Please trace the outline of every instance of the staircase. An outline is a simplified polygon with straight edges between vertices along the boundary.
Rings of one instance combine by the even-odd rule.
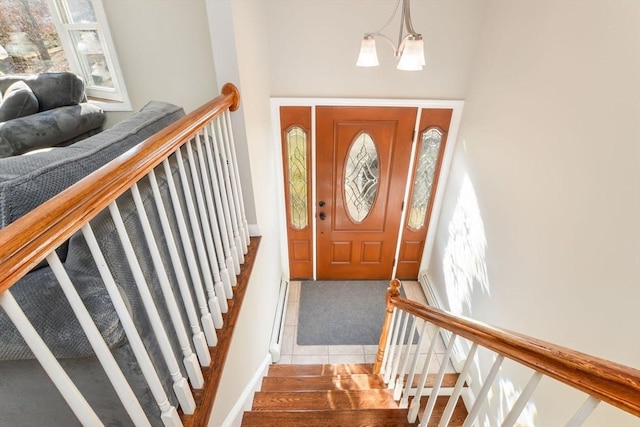
[[[242,425],[247,427],[264,426],[286,427],[291,426],[365,426],[369,427],[388,426],[411,426],[418,425],[407,421],[407,408],[399,408],[398,404],[393,398],[393,390],[388,389],[381,376],[373,374],[373,366],[369,364],[337,364],[335,365],[272,365],[267,376],[263,380],[261,390],[255,394],[252,410],[244,413]],[[449,426],[461,426],[467,414],[463,404],[459,401]],[[429,426],[436,426],[447,402],[447,397],[438,398]],[[453,387],[457,378],[457,374],[447,374],[442,387]],[[423,397],[422,407],[426,406],[427,397]],[[428,383],[434,380],[430,377]]]

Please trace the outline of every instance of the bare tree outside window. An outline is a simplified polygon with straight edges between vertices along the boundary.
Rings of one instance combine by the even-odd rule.
[[[0,44],[7,52],[9,56],[5,59],[0,60],[0,74],[30,74],[44,72],[70,71],[70,68],[46,0],[0,0]]]

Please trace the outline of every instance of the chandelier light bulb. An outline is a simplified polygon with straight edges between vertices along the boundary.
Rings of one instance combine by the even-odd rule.
[[[425,64],[424,53],[424,44],[422,38],[411,36],[404,43],[404,47],[397,69],[408,71],[415,71],[422,70]]]
[[[423,69],[425,62],[424,45],[422,35],[414,30],[411,18],[410,0],[396,0],[396,5],[391,15],[384,25],[378,31],[372,32],[367,32],[361,42],[360,52],[357,60],[356,65],[362,67],[371,67],[379,65],[376,49],[375,38],[381,39],[390,44],[394,52],[395,57],[400,57],[397,68],[401,70],[414,71],[418,71]],[[388,36],[382,33],[394,20],[398,13],[400,14],[400,27],[397,44]]]
[[[356,65],[360,67],[371,67],[378,66],[379,64],[375,42],[375,37],[366,34],[361,43],[360,53],[359,54]]]

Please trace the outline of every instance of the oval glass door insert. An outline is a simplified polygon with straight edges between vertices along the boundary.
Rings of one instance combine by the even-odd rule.
[[[368,133],[365,132],[358,135],[352,143],[347,153],[347,157],[345,162],[344,185],[344,198],[347,211],[352,221],[359,223],[363,221],[370,212],[374,204],[376,197],[378,188],[379,168],[379,159],[377,150],[372,138]]]

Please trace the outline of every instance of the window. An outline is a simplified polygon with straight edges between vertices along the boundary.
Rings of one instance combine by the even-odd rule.
[[[287,145],[287,156],[289,184],[289,208],[291,219],[291,225],[296,229],[301,230],[308,226],[308,210],[308,173],[307,169],[308,161],[307,156],[308,148],[306,131],[297,126],[295,126],[286,133]]]
[[[71,71],[83,77],[88,97],[106,110],[130,110],[130,105],[115,53],[101,0],[0,0],[0,74],[29,74],[47,72]]]

